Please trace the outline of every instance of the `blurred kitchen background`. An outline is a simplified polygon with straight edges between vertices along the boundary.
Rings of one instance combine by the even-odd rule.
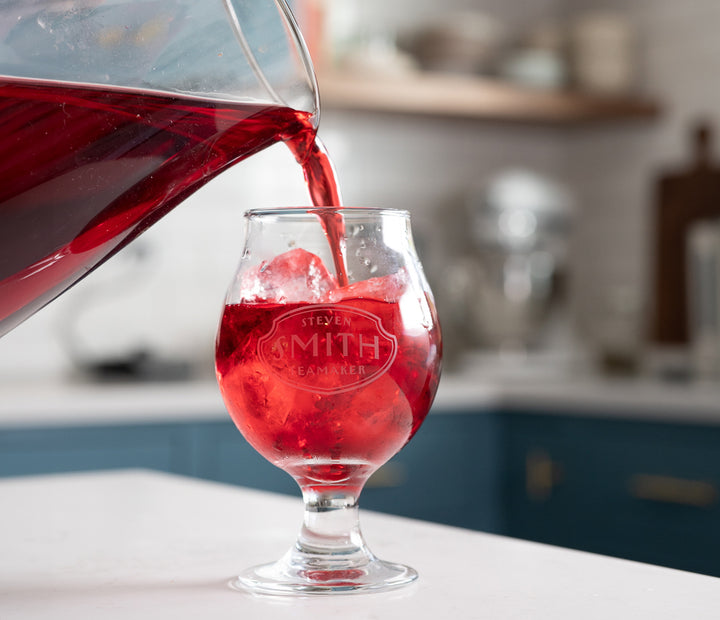
[[[346,205],[405,208],[412,214],[417,245],[438,301],[448,357],[436,411],[406,452],[408,460],[391,464],[367,491],[369,507],[720,575],[720,561],[709,556],[710,540],[719,545],[720,423],[720,168],[716,168],[713,130],[720,125],[720,4],[715,0],[413,0],[295,0],[294,6],[317,66],[322,106],[320,134],[334,160]],[[213,341],[225,290],[240,256],[245,208],[308,203],[301,172],[284,145],[277,145],[220,176],[91,276],[0,341],[0,404],[7,421],[0,433],[0,474],[118,466],[152,466],[247,484],[262,466],[244,455],[216,400],[212,365]],[[226,462],[201,471],[175,449],[184,442],[180,419],[195,421],[193,451],[206,440]],[[103,407],[110,407],[115,430],[124,423],[117,407],[133,405],[132,456],[119,457],[120,434],[102,439]],[[147,431],[174,441],[155,461]],[[207,386],[209,396],[188,396],[188,384]],[[424,487],[453,489],[427,499]],[[70,441],[62,420],[82,433]],[[90,443],[97,453],[84,462],[81,452]],[[142,410],[155,427],[143,429]],[[71,418],[75,409],[83,411],[83,423]],[[35,444],[31,431],[47,433]],[[142,385],[128,397],[132,380]],[[72,456],[60,454],[66,440]]]
[[[659,179],[670,170],[692,166],[692,134],[699,122],[713,123],[719,116],[720,87],[713,75],[720,51],[715,35],[720,9],[708,0],[685,3],[653,2],[452,0],[448,3],[297,0],[295,8],[316,59],[323,107],[320,134],[334,159],[346,204],[408,208],[413,214],[417,244],[436,293],[446,331],[448,368],[461,368],[465,357],[493,363],[497,352],[509,354],[513,367],[525,358],[537,359],[537,371],[565,374],[599,364],[632,372],[652,361],[653,277]],[[223,292],[238,259],[242,237],[242,212],[248,207],[308,204],[300,171],[284,145],[278,145],[230,171],[150,230],[143,238],[64,297],[6,337],[0,357],[0,378],[16,380],[71,372],[77,365],[126,358],[172,362],[169,372],[211,374],[212,341]],[[557,95],[570,90],[583,96]]]

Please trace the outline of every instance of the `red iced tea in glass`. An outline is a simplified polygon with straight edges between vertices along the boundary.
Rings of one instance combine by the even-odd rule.
[[[419,427],[428,412],[439,378],[439,336],[435,320],[421,320],[435,313],[427,298],[413,299],[411,305],[402,301],[406,293],[402,273],[333,289],[329,273],[312,301],[280,303],[262,298],[226,306],[218,333],[216,367],[221,390],[235,424],[258,452],[297,479],[301,487],[334,485],[356,495],[367,477],[402,448]]]

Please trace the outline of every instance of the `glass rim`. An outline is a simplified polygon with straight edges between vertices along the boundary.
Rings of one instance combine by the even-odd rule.
[[[357,216],[382,215],[395,216],[409,219],[410,215],[409,210],[383,207],[358,207],[344,206],[340,207],[332,206],[319,207],[313,206],[304,207],[300,206],[282,207],[255,208],[245,211],[244,217],[250,219],[269,216],[294,216],[298,217],[309,216],[316,217],[323,214],[334,213],[342,215],[344,218],[353,219]]]

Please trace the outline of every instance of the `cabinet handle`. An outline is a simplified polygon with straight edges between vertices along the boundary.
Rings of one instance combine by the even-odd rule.
[[[554,461],[546,451],[538,449],[529,451],[526,456],[526,491],[527,495],[531,500],[539,502],[546,501],[550,498],[553,488],[559,484],[563,477],[563,470],[562,466]]]
[[[637,499],[699,507],[707,507],[718,502],[718,488],[710,482],[667,476],[647,474],[635,474],[628,480],[628,488],[631,495]]]

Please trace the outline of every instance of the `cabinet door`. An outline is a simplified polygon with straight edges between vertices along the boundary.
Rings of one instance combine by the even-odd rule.
[[[432,413],[427,419],[416,436],[404,449],[370,478],[360,498],[361,508],[494,532],[497,528],[497,459],[494,416],[484,413],[472,414]],[[230,422],[199,425],[197,431],[197,474],[203,478],[300,496],[299,488],[289,475],[269,463],[250,446]]]
[[[192,473],[189,448],[191,440],[188,430],[178,425],[138,425],[132,426],[63,427],[0,431],[0,476],[6,476],[123,468],[148,468],[187,474]]]
[[[499,487],[498,471],[497,420],[495,415],[485,412],[442,412],[435,410],[427,418],[416,435],[402,451],[381,468],[369,479],[359,503],[364,508],[457,526],[496,532],[499,527],[498,503]]]
[[[202,478],[264,490],[295,495],[300,497],[301,493],[295,481],[286,473],[273,465],[255,451],[245,439],[231,421],[200,424],[195,430],[196,444],[196,474]]]
[[[720,557],[710,550],[720,548],[720,456],[720,429],[682,425],[536,415],[508,415],[507,422],[506,501],[507,531],[509,535],[677,568],[720,576]]]

